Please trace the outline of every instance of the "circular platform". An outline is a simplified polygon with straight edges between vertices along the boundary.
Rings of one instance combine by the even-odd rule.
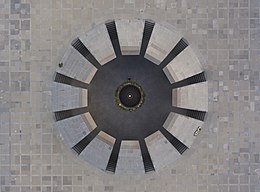
[[[169,24],[158,24],[150,20],[143,20],[122,20],[110,21],[96,27],[85,35],[75,39],[61,61],[62,65],[56,70],[55,85],[53,90],[54,110],[58,132],[65,144],[75,152],[82,159],[89,162],[100,169],[119,174],[135,173],[144,173],[157,170],[174,161],[178,158],[190,147],[201,129],[208,106],[207,99],[207,86],[206,79],[197,54],[185,39]]]
[[[171,110],[172,102],[172,92],[171,85],[162,70],[151,62],[140,56],[126,56],[118,55],[117,58],[109,62],[100,68],[89,85],[88,105],[89,110],[98,127],[114,137],[121,140],[134,140],[143,139],[161,128]],[[131,113],[127,113],[115,104],[115,91],[121,83],[128,79],[129,78],[141,85],[145,95],[145,100],[141,107]],[[128,101],[132,99],[125,99]]]

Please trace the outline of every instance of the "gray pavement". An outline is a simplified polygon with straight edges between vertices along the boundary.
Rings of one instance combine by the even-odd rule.
[[[160,191],[193,192],[258,192],[260,188],[259,174],[260,164],[260,133],[259,124],[260,98],[259,94],[260,26],[259,12],[260,4],[259,0],[123,0],[40,0],[0,0],[0,173],[1,177],[0,188],[2,192],[15,191],[39,191],[74,192],[93,191],[97,192],[104,191],[123,192],[137,191],[156,192]],[[141,176],[111,176],[81,161],[68,151],[56,136],[53,127],[53,118],[51,114],[51,98],[52,76],[59,62],[73,39],[85,33],[96,25],[112,18],[150,18],[159,21],[166,21],[174,25],[186,39],[198,49],[205,61],[203,65],[208,74],[209,114],[203,129],[189,151],[171,165],[165,168],[158,173]]]

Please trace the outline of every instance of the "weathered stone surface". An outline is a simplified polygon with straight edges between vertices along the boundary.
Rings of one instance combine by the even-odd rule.
[[[94,29],[87,32],[85,36],[80,36],[80,38],[84,45],[88,48],[91,53],[97,60],[101,65],[103,65],[112,60],[115,58],[116,58],[112,44],[106,28],[105,24],[101,24],[101,25],[95,27]]]
[[[53,84],[52,93],[52,104],[53,102],[52,109],[54,111],[59,111],[71,109],[75,108],[79,108],[85,106],[87,106],[87,90],[82,89],[64,84],[54,82]]]
[[[175,46],[179,41],[181,39],[181,35],[171,26],[170,25],[165,23],[161,24],[156,23],[153,30],[147,49],[144,57],[156,64],[159,65],[165,58]]]
[[[117,164],[116,169],[116,174],[144,174],[144,167],[141,152],[139,144],[139,141],[122,141],[120,150]]]
[[[171,83],[179,81],[187,78],[197,74],[203,71],[202,66],[202,65],[200,62],[199,58],[190,46],[189,46],[186,48],[178,55],[163,69],[166,75]]]
[[[61,63],[63,63],[63,65],[61,68],[57,68],[57,72],[68,76],[75,79],[88,83],[90,83],[95,74],[97,70],[93,65],[80,54],[77,50],[72,47],[70,47],[62,58]]]
[[[118,36],[122,54],[125,55],[139,55],[140,53],[141,46],[143,34],[144,26],[144,20],[136,20],[119,19],[121,20],[116,20],[116,25]]]
[[[160,131],[158,131],[144,139],[146,140],[145,141],[153,163],[155,169],[157,170],[161,169],[167,165],[168,164],[172,163],[181,156],[179,153],[166,138],[162,135]]]
[[[184,108],[192,109],[202,111],[208,111],[208,91],[207,93],[208,87],[208,83],[206,82],[201,82],[203,83],[199,83],[183,87],[175,89],[173,89],[173,98],[176,91],[176,95],[177,101],[176,103],[172,103],[179,107]]]
[[[195,138],[194,133],[197,129],[203,125],[203,122],[195,119],[180,115],[172,113],[170,113],[166,121],[163,126],[166,129],[173,135],[188,147],[190,148]]]
[[[82,139],[87,135],[89,134],[92,128],[86,124],[86,121],[84,117],[82,116],[77,116],[57,122],[56,123],[55,127],[57,128],[61,138],[62,139],[64,144],[70,148],[71,148],[75,145]]]
[[[114,144],[114,141],[113,143],[109,143],[97,137],[95,138],[90,143],[82,152],[79,157],[88,162],[94,166],[99,168],[103,170],[105,170]],[[106,133],[102,132],[98,134],[100,134],[104,135]],[[110,137],[112,136],[108,136],[106,137]]]

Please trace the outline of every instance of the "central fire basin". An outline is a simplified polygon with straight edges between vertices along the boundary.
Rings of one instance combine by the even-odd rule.
[[[144,99],[145,95],[143,90],[141,86],[135,82],[133,81],[128,80],[120,85],[117,89],[116,91],[115,98],[116,105],[120,108],[126,111],[133,111],[141,107],[144,102]]]

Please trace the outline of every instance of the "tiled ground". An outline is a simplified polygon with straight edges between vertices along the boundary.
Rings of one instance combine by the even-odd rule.
[[[160,191],[193,192],[260,192],[260,97],[259,93],[260,75],[260,0],[103,0],[0,0],[0,158],[1,192],[14,191],[43,191],[61,191],[66,192],[91,191],[126,192],[135,191],[156,192]],[[144,176],[113,176],[106,174],[74,157],[60,142],[54,135],[53,130],[53,118],[51,112],[51,80],[57,65],[72,39],[90,29],[99,23],[112,18],[150,18],[160,21],[167,21],[176,26],[185,36],[187,40],[199,48],[205,59],[204,67],[208,73],[209,83],[209,105],[210,109],[206,124],[192,148],[179,161],[157,173]]]

